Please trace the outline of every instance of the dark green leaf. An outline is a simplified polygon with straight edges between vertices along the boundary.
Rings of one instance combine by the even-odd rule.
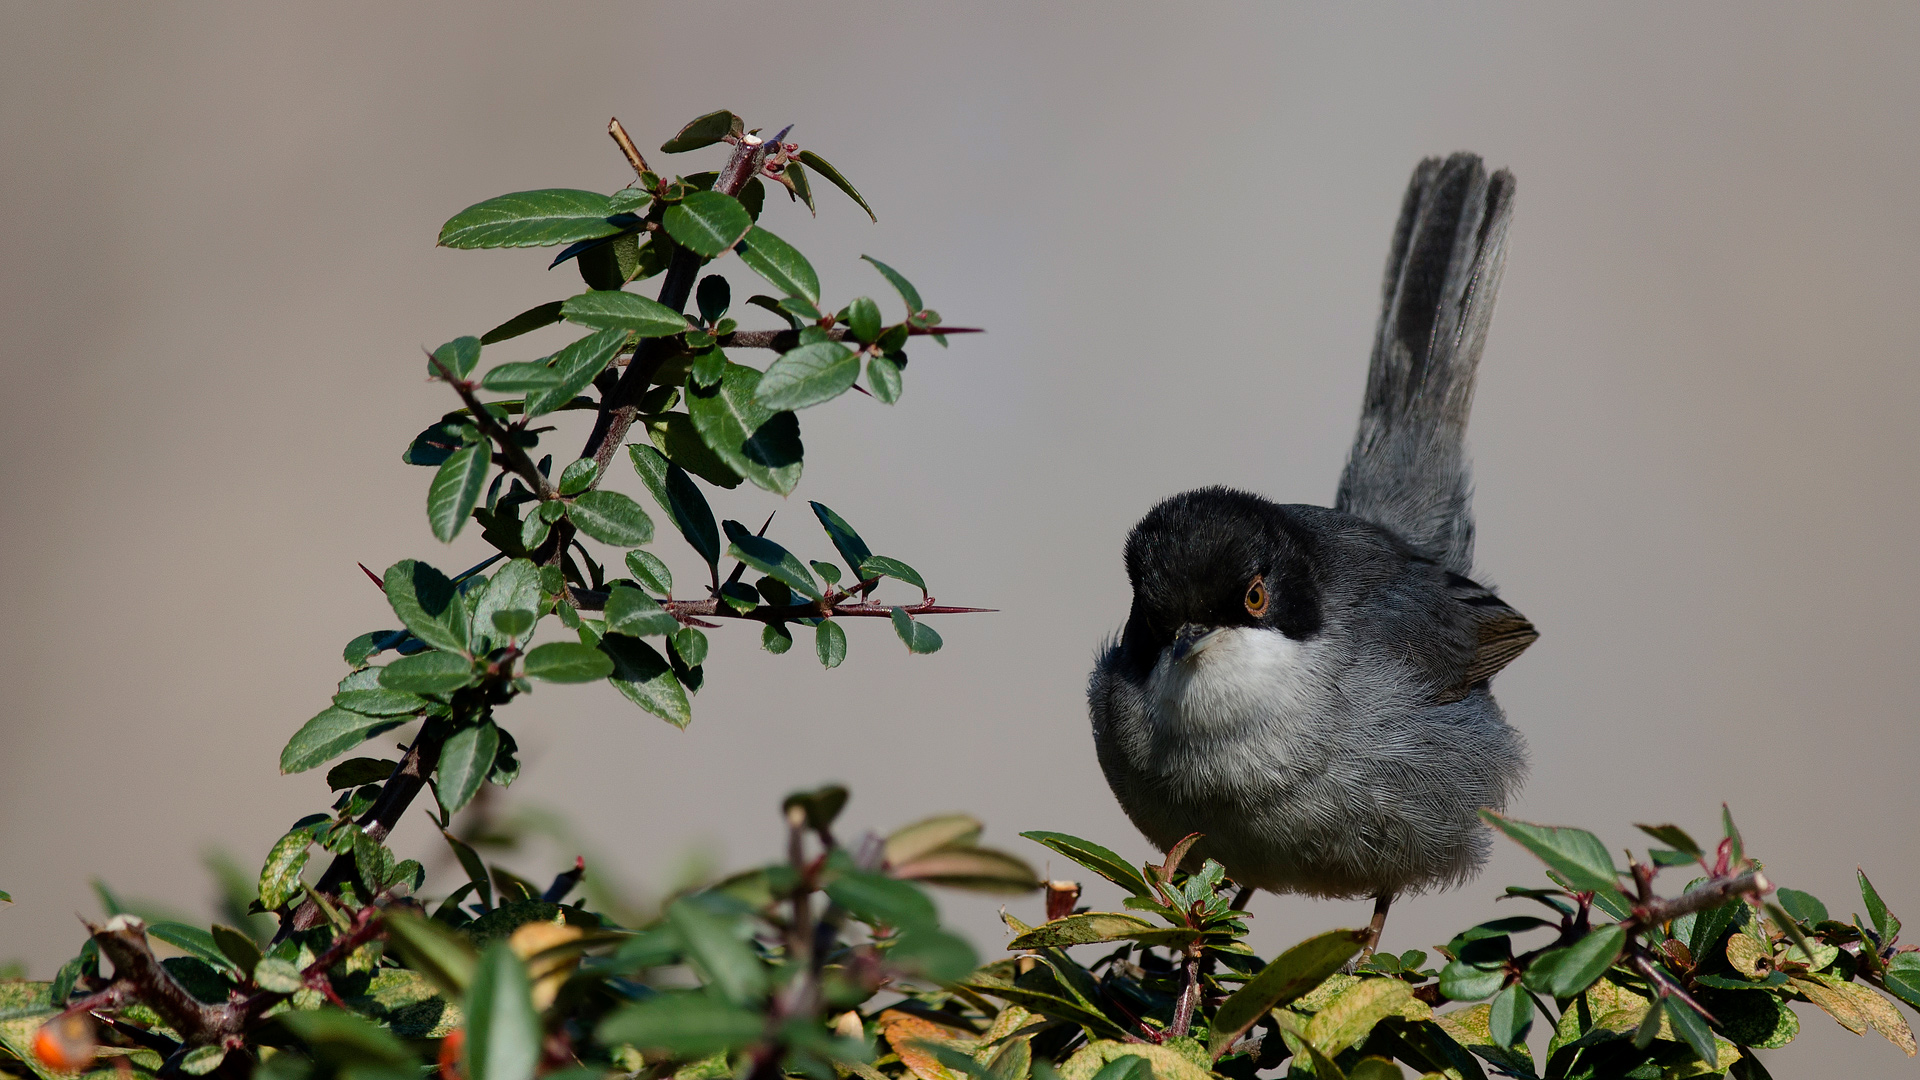
[[[411,560],[403,560],[389,567],[383,578],[385,593],[394,612],[413,635],[431,647],[456,652],[464,652],[466,648],[466,610],[451,581],[434,567]]]
[[[557,683],[578,683],[596,681],[614,673],[614,663],[597,647],[577,642],[552,642],[536,647],[528,652],[525,659],[524,671],[527,676]]]
[[[882,325],[881,315],[877,304],[870,297],[860,297],[852,301],[848,309],[846,320],[851,336],[862,342],[872,342],[879,336]]]
[[[1739,831],[1732,818],[1729,804],[1723,803],[1723,825],[1726,838],[1732,841],[1730,855],[1732,863],[1739,864],[1744,858],[1744,845]]]
[[[297,829],[278,839],[266,858],[258,882],[258,895],[261,906],[269,912],[279,909],[294,895],[300,891],[299,876],[309,857],[313,834],[305,829]]]
[[[833,563],[816,560],[808,560],[808,566],[829,586],[836,586],[840,581],[842,572],[839,566]]]
[[[469,442],[464,433],[470,432],[472,425],[462,417],[455,416],[442,419],[419,433],[402,453],[402,462],[410,465],[432,467],[439,466],[455,451]]]
[[[815,213],[816,209],[805,170],[796,160],[785,166],[784,174],[789,183],[790,197],[796,199],[808,207],[810,213]]]
[[[681,1058],[690,1059],[732,1050],[757,1041],[767,1024],[759,1013],[701,994],[667,992],[625,1006],[602,1021],[596,1031],[600,1042],[610,1045],[628,1044],[642,1049],[670,1053]]]
[[[541,1056],[543,1032],[538,1015],[533,1008],[527,969],[505,941],[490,946],[477,962],[465,1003],[467,1036],[464,1046],[465,1075],[472,1080],[532,1080]]]
[[[1636,824],[1636,827],[1648,835],[1695,859],[1703,857],[1703,851],[1695,841],[1683,830],[1673,824],[1654,825]]]
[[[680,628],[679,622],[653,599],[637,589],[617,584],[611,590],[605,605],[606,623],[609,631],[637,638],[657,634],[672,634]]]
[[[670,570],[660,559],[649,552],[637,549],[626,552],[625,561],[637,584],[649,592],[669,597],[672,591],[673,579]],[[670,519],[673,513],[669,510]]]
[[[770,623],[763,626],[762,643],[765,650],[776,655],[785,653],[792,647],[793,641],[791,633],[784,624]]]
[[[774,287],[789,296],[801,297],[816,307],[820,301],[820,284],[815,270],[800,252],[782,239],[762,228],[752,227],[735,248],[742,261]]]
[[[1437,987],[1443,995],[1454,1001],[1475,1001],[1483,999],[1499,990],[1505,979],[1505,971],[1499,968],[1487,970],[1459,960],[1453,960],[1441,971]]]
[[[211,928],[211,937],[226,960],[244,976],[251,976],[262,956],[259,946],[252,938],[239,930],[215,923]]]
[[[943,644],[941,636],[929,626],[912,618],[901,606],[891,608],[891,620],[896,633],[907,646],[912,654],[930,654],[939,650]]]
[[[470,336],[463,336],[447,343],[435,350],[428,365],[428,377],[442,377],[443,368],[457,380],[464,380],[476,367],[480,356],[482,343],[480,339]]]
[[[607,490],[593,490],[579,495],[568,505],[567,514],[581,533],[593,539],[616,547],[633,547],[650,542],[653,535],[653,526],[650,518],[636,501],[621,493]]]
[[[718,528],[705,498],[683,469],[671,464],[656,448],[629,443],[628,450],[636,471],[660,506],[690,545],[712,566],[716,566],[720,553]]]
[[[277,1014],[278,1021],[296,1034],[324,1059],[363,1066],[369,1063],[401,1070],[416,1067],[416,1054],[393,1033],[369,1020],[338,1008],[323,1007],[315,1010],[290,1010]]]
[[[1482,818],[1530,851],[1569,881],[1577,890],[1602,892],[1624,904],[1617,885],[1618,873],[1604,844],[1591,832],[1574,828],[1543,826],[1510,819],[1488,811],[1481,811]]]
[[[524,404],[525,415],[530,418],[550,413],[568,404],[587,387],[625,346],[627,330],[616,327],[602,330],[572,343],[553,355],[549,362],[557,375],[555,385],[529,393]],[[589,294],[623,296],[627,293]]]
[[[618,237],[586,242],[568,249],[556,263],[570,256],[577,257],[576,266],[584,283],[589,289],[610,291],[621,289],[626,280],[621,265],[618,245],[624,238],[630,245],[636,241],[632,234],[624,234]]]
[[[696,291],[696,304],[704,324],[711,326],[718,323],[730,306],[731,300],[730,285],[724,277],[717,275],[708,275],[700,281]]]
[[[872,555],[866,544],[852,526],[831,509],[816,501],[809,504],[839,553],[857,579],[864,579],[860,572],[860,566]]]
[[[1493,998],[1488,1016],[1489,1035],[1497,1046],[1510,1047],[1523,1042],[1533,1022],[1533,1001],[1518,983],[1508,986]]]
[[[1618,957],[1624,946],[1625,933],[1617,923],[1599,927],[1571,946],[1551,950],[1536,957],[1525,973],[1525,982],[1528,987],[1558,999],[1570,998],[1582,992],[1602,975]]]
[[[802,150],[797,155],[797,159],[805,166],[817,172],[855,201],[869,215],[870,219],[877,222],[877,218],[862,196],[831,164],[812,151]]]
[[[1888,963],[1882,978],[1885,987],[1911,1007],[1920,1010],[1920,953],[1909,953],[1903,952],[1895,955]]]
[[[407,716],[420,712],[431,704],[428,700],[414,693],[396,690],[379,688],[375,689],[358,689],[341,691],[334,696],[334,705],[369,716],[384,717],[396,717]]]
[[[883,556],[869,556],[861,562],[856,572],[862,580],[879,576],[891,577],[919,588],[924,596],[927,590],[924,580],[913,568],[899,560]]]
[[[455,248],[485,248],[549,246],[612,235],[621,231],[625,225],[609,220],[613,213],[609,197],[596,193],[570,189],[548,189],[503,195],[468,207],[446,222],[439,235],[438,245]]]
[[[642,338],[674,336],[688,330],[688,322],[683,315],[653,300],[628,292],[594,290],[572,297],[563,303],[562,314],[567,321],[596,330],[617,330],[628,331]]]
[[[837,873],[825,888],[829,897],[862,922],[901,929],[932,928],[937,924],[937,913],[931,900],[918,888],[906,882],[870,872],[847,868]]]
[[[537,613],[543,609],[539,570],[530,560],[520,558],[511,560],[497,570],[476,599],[470,594],[468,598],[473,610],[469,637],[474,642],[476,654],[506,644],[509,634],[496,624],[495,617],[504,612]],[[528,519],[540,522],[545,516],[546,506],[554,507],[553,517],[558,518],[558,504],[546,503]]]
[[[706,978],[708,985],[739,1005],[750,1004],[765,996],[768,988],[767,969],[736,932],[735,924],[714,914],[690,899],[683,898],[667,906],[667,919],[679,934],[690,956]]]
[[[490,391],[523,394],[549,390],[557,386],[561,380],[561,373],[543,360],[502,363],[489,370],[481,381],[482,388]]]
[[[669,235],[679,244],[709,258],[719,256],[742,239],[753,225],[752,217],[735,197],[719,192],[700,190],[666,209],[662,221]]]
[[[685,690],[665,659],[647,642],[623,635],[610,633],[601,639],[598,647],[612,660],[613,668],[609,681],[632,702],[678,727],[684,728],[690,720],[691,713]]]
[[[1822,902],[1808,892],[1783,887],[1776,890],[1776,898],[1779,906],[1796,919],[1810,926],[1829,919],[1828,910]]]
[[[815,629],[815,639],[816,655],[824,667],[829,670],[838,666],[845,658],[847,646],[847,639],[844,631],[837,622],[830,619],[820,622]]]
[[[483,861],[473,848],[442,828],[442,834],[479,896],[483,907],[488,908],[494,907],[491,880]],[[459,992],[464,992],[465,982],[463,978]]]
[[[1705,1021],[1691,1008],[1677,998],[1666,996],[1663,1000],[1667,1016],[1675,1032],[1680,1035],[1702,1061],[1710,1065],[1715,1064],[1718,1056],[1714,1038]]]
[[[697,667],[703,662],[708,652],[709,643],[703,632],[696,627],[684,626],[672,634],[671,641],[672,650],[688,667]]]
[[[395,908],[383,914],[382,920],[388,931],[388,942],[411,969],[422,974],[444,994],[456,998],[464,995],[473,980],[477,961],[473,948],[465,937],[430,919]]]
[[[687,472],[723,489],[731,489],[739,486],[743,478],[707,446],[691,417],[687,413],[674,412],[646,418],[645,426],[648,439],[665,458]],[[696,384],[703,391],[715,388],[717,384]]]
[[[931,927],[909,929],[897,937],[885,956],[889,964],[906,972],[937,983],[945,984],[965,977],[978,966],[978,957],[969,943],[956,935]]]
[[[798,347],[785,353],[773,362],[759,382],[755,398],[767,409],[798,409],[828,401],[847,391],[854,384],[860,369],[859,355],[836,342],[827,341]]]
[[[438,766],[437,794],[441,806],[449,814],[457,812],[471,800],[490,771],[498,748],[499,731],[490,720],[461,729],[449,737],[444,744]]]
[[[919,313],[924,307],[921,298],[914,286],[890,266],[866,255],[860,257],[874,266],[893,286],[900,294],[910,314]]]
[[[1146,898],[1154,895],[1153,890],[1138,870],[1109,849],[1068,834],[1042,831],[1027,831],[1020,836],[1040,843],[1125,889],[1134,896]]]
[[[435,651],[400,658],[381,670],[380,678],[382,687],[419,693],[448,693],[477,681],[471,661],[461,654]]]
[[[379,730],[394,726],[402,721],[390,718],[368,716],[333,706],[313,717],[294,734],[283,750],[280,761],[281,771],[286,774],[306,771],[360,744]]]
[[[703,388],[717,385],[723,377],[728,361],[724,350],[716,347],[700,352],[689,367],[688,374],[694,384]]]
[[[719,387],[706,389],[690,388],[687,407],[694,424],[706,445],[730,468],[763,489],[782,495],[789,494],[800,479],[803,452],[797,420],[790,411],[774,411],[759,403],[756,396],[762,373],[742,365],[729,364]]]
[[[1244,1032],[1273,1009],[1285,1006],[1317,987],[1363,949],[1367,935],[1366,931],[1332,930],[1300,942],[1281,954],[1221,1003],[1213,1021],[1209,1045],[1211,1054],[1217,1058]]]
[[[391,776],[398,764],[395,760],[366,757],[356,757],[340,763],[328,771],[327,780],[330,790],[338,791],[356,788],[366,785],[382,783]]]
[[[1858,869],[1857,874],[1861,895],[1869,917],[1883,946],[1897,938],[1901,927],[1900,920],[1888,910],[1877,891],[1865,874],[1863,869]]]
[[[148,923],[147,932],[149,936],[176,947],[222,968],[232,968],[232,963],[219,948],[212,935],[208,931],[182,923],[169,921]]]
[[[430,486],[427,501],[427,513],[434,536],[442,542],[450,542],[458,535],[481,496],[491,467],[490,445],[475,444],[455,452],[440,467]]]
[[[1154,934],[1165,928],[1140,917],[1128,914],[1104,912],[1082,912],[1055,919],[1017,934],[1007,946],[1011,949],[1058,949],[1079,945],[1138,939],[1144,935]]]
[[[529,309],[490,330],[479,339],[482,345],[488,345],[507,340],[561,321],[562,301],[555,301]]]
[[[822,595],[812,576],[796,556],[774,541],[754,535],[736,521],[727,521],[722,524],[730,542],[726,554],[777,580],[810,599],[819,600]]]
[[[580,458],[572,462],[563,470],[559,483],[559,490],[562,495],[575,495],[591,487],[598,475],[598,464],[591,458]]]
[[[744,129],[739,117],[727,110],[721,110],[702,115],[686,125],[671,139],[661,146],[662,153],[681,153],[701,148],[722,141],[730,133],[737,134]]]
[[[510,640],[522,640],[533,630],[538,618],[535,612],[523,609],[507,609],[493,612],[491,617],[496,633]]]
[[[372,656],[393,646],[406,636],[405,631],[383,630],[360,635],[350,641],[343,651],[343,658],[350,667],[358,668],[364,665]]]
[[[892,360],[884,356],[875,356],[869,360],[867,369],[870,389],[875,398],[885,404],[891,405],[898,400],[902,391],[903,383],[899,366]]]

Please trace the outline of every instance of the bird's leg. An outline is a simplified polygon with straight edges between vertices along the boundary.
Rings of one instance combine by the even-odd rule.
[[[1394,897],[1393,893],[1384,893],[1375,897],[1373,913],[1369,924],[1367,941],[1357,960],[1358,963],[1364,963],[1371,959],[1379,945],[1389,909]]]

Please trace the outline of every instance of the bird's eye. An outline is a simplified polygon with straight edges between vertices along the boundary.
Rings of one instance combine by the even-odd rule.
[[[1250,616],[1261,617],[1266,613],[1268,606],[1268,594],[1262,577],[1256,576],[1250,584],[1244,598],[1245,607]]]

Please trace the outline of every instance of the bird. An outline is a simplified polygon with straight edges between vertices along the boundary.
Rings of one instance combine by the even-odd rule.
[[[1516,182],[1507,170],[1489,173],[1477,155],[1425,159],[1414,169],[1392,240],[1359,425],[1331,508],[1280,502],[1220,485],[1176,494],[1152,506],[1127,535],[1123,553],[1133,599],[1123,628],[1100,647],[1087,690],[1097,761],[1121,807],[1147,839],[1164,852],[1200,833],[1181,864],[1190,871],[1216,859],[1240,889],[1236,908],[1255,890],[1375,901],[1362,957],[1373,954],[1395,897],[1455,887],[1475,875],[1492,845],[1479,809],[1502,810],[1527,773],[1527,747],[1492,696],[1490,681],[1539,637],[1534,625],[1473,574],[1472,486],[1464,439],[1478,368],[1505,262]]]

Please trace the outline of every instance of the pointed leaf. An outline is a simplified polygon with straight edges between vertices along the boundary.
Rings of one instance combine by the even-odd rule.
[[[723,525],[730,543],[726,554],[775,579],[809,599],[820,600],[822,595],[812,576],[797,557],[776,542],[754,535],[737,522],[728,520]]]
[[[624,1006],[601,1022],[596,1032],[600,1041],[608,1045],[626,1044],[645,1050],[667,1053],[686,1060],[729,1051],[757,1041],[767,1025],[763,1015],[706,995],[667,992]]]
[[[870,207],[856,189],[829,163],[812,151],[802,150],[797,154],[797,158],[802,164],[818,173],[856,202],[863,210],[869,214],[870,220],[877,222],[877,218]]]
[[[818,502],[810,502],[810,506],[844,561],[857,578],[863,579],[860,569],[865,560],[871,557],[871,551],[853,527],[831,509]]]
[[[913,654],[929,654],[937,651],[944,645],[940,635],[929,626],[912,618],[902,607],[896,606],[891,609],[891,621],[896,633]]]
[[[1523,1042],[1532,1024],[1534,1010],[1532,1000],[1516,982],[1508,986],[1493,998],[1488,1016],[1489,1034],[1496,1046],[1510,1047]]]
[[[868,362],[868,378],[872,395],[884,404],[893,405],[901,395],[903,384],[900,368],[895,361],[885,356],[874,356]]]
[[[464,1074],[472,1080],[533,1080],[540,1059],[543,1036],[540,1020],[532,1004],[530,982],[525,965],[504,940],[493,945],[478,959],[465,1003],[467,1037],[464,1043]]]
[[[825,402],[839,396],[852,387],[860,372],[860,356],[837,342],[827,341],[798,347],[783,354],[770,365],[758,385],[755,398],[767,409],[798,409]]]
[[[528,652],[525,659],[524,670],[528,677],[559,683],[579,683],[596,681],[613,673],[615,664],[599,649],[592,645],[561,641],[538,646]]]
[[[1865,874],[1863,869],[1857,869],[1858,882],[1864,904],[1883,947],[1897,938],[1901,927],[1900,920],[1888,910],[1877,891]]]
[[[1608,970],[1624,948],[1625,934],[1619,924],[1609,924],[1595,929],[1573,945],[1551,950],[1536,957],[1525,973],[1525,986],[1557,999],[1571,998],[1582,992]]]
[[[912,284],[890,266],[865,254],[860,257],[875,267],[893,286],[900,294],[910,315],[922,311],[924,307],[920,296]]]
[[[671,139],[661,146],[662,153],[681,153],[701,148],[721,141],[729,134],[744,130],[739,117],[727,110],[720,110],[703,115],[688,123]]]
[[[501,363],[489,370],[481,380],[482,388],[493,392],[525,394],[533,392],[551,390],[561,382],[561,373],[543,360]]]
[[[755,1003],[766,994],[768,987],[768,970],[738,935],[731,921],[720,918],[691,900],[684,898],[667,905],[667,920],[681,936],[690,956],[704,974],[709,985],[737,1004]]]
[[[738,199],[724,193],[712,191],[696,191],[665,210],[662,222],[668,233],[679,244],[709,258],[719,256],[740,241],[753,226],[752,217]]]
[[[884,556],[870,556],[861,562],[856,571],[862,580],[878,576],[892,577],[919,588],[925,596],[926,590],[925,583],[921,576],[911,567],[899,560]]]
[[[485,248],[549,246],[612,235],[623,230],[624,224],[610,220],[614,211],[607,195],[572,189],[546,189],[503,195],[468,207],[445,223],[439,236],[438,245],[453,248]]]
[[[625,561],[636,582],[646,591],[664,596],[670,596],[673,585],[673,578],[670,569],[660,559],[649,552],[637,549],[626,552]]]
[[[441,378],[443,367],[455,380],[464,380],[476,366],[480,357],[482,342],[477,337],[463,336],[441,346],[433,352],[433,360],[428,363],[428,377]]]
[[[1704,854],[1699,845],[1683,830],[1673,824],[1654,825],[1636,824],[1636,828],[1694,859],[1702,858]]]
[[[265,860],[258,882],[258,896],[262,907],[269,911],[277,910],[299,891],[299,876],[309,857],[313,836],[307,829],[295,829],[277,841]]]
[[[1667,1017],[1673,1028],[1702,1061],[1712,1066],[1717,1060],[1718,1055],[1713,1036],[1706,1023],[1695,1011],[1677,998],[1667,997],[1663,999]]]
[[[656,301],[629,292],[606,290],[592,290],[565,300],[562,307],[563,317],[571,323],[596,330],[616,330],[628,331],[642,338],[673,336],[687,331],[690,325],[682,314]]]
[[[830,619],[820,622],[815,629],[815,644],[817,656],[824,668],[831,670],[842,663],[846,655],[847,643],[845,632],[837,622]]]
[[[1546,862],[1549,867],[1558,872],[1577,890],[1602,892],[1624,905],[1624,898],[1618,888],[1618,873],[1604,844],[1591,832],[1574,828],[1543,826],[1510,819],[1488,811],[1481,811],[1482,818]]]
[[[803,451],[797,420],[790,411],[774,411],[759,403],[755,396],[762,374],[745,366],[729,364],[719,387],[689,390],[687,407],[694,424],[706,445],[730,468],[763,489],[785,496],[792,491],[801,476]]]
[[[1039,831],[1021,832],[1021,836],[1042,844],[1120,886],[1136,897],[1150,897],[1155,894],[1138,870],[1110,850],[1097,844],[1063,833]]]
[[[221,950],[210,932],[187,924],[170,921],[148,923],[147,932],[149,936],[181,949],[220,968],[231,968],[232,964]]]
[[[480,338],[481,345],[488,345],[513,338],[561,321],[563,301],[555,301],[529,309],[490,330]]]
[[[619,547],[634,547],[650,542],[653,535],[653,526],[650,518],[636,501],[621,493],[602,489],[586,492],[574,498],[567,508],[567,514],[581,533],[600,542]]]
[[[331,707],[314,716],[296,732],[282,751],[280,765],[282,773],[291,774],[309,770],[358,745],[379,731],[395,726],[404,721],[396,718],[369,716],[338,707]]]
[[[665,659],[647,642],[621,634],[610,633],[602,638],[598,646],[613,662],[613,672],[608,679],[629,701],[683,729],[690,720],[691,713],[685,690]]]
[[[442,542],[450,542],[458,535],[482,495],[491,466],[491,446],[476,443],[454,453],[441,465],[430,485],[427,500],[427,512],[433,535]]]
[[[1363,930],[1332,930],[1308,939],[1285,951],[1221,1003],[1214,1019],[1209,1045],[1211,1056],[1218,1057],[1244,1032],[1273,1009],[1282,1007],[1311,991],[1333,975],[1363,948],[1368,934]]]
[[[635,469],[659,505],[687,541],[710,566],[717,566],[720,551],[719,532],[713,514],[703,495],[684,470],[672,464],[655,448],[638,444],[628,444],[628,450]]]
[[[380,685],[388,689],[422,693],[446,694],[478,681],[471,662],[463,654],[433,651],[400,658],[380,670]]]
[[[1142,935],[1159,931],[1164,927],[1133,915],[1118,913],[1088,912],[1055,919],[1018,935],[1007,944],[1009,949],[1063,948],[1077,945],[1135,939]]]
[[[383,587],[394,613],[412,634],[431,647],[463,653],[467,646],[465,609],[450,580],[435,568],[412,560],[403,560],[388,568],[383,578]]]
[[[671,634],[680,629],[680,622],[652,598],[637,589],[617,584],[611,590],[605,605],[606,624],[609,631],[637,638],[658,634]]]
[[[526,417],[534,417],[553,412],[568,404],[589,385],[623,348],[627,339],[627,330],[616,327],[603,330],[573,342],[552,356],[549,363],[557,378],[554,385],[528,394],[524,406]],[[623,294],[595,294],[600,295],[627,295]]]
[[[817,306],[820,301],[820,284],[815,270],[800,252],[782,239],[762,228],[756,226],[750,229],[735,249],[742,261],[770,284],[789,296],[800,297]]]
[[[491,769],[499,745],[499,730],[490,720],[478,725],[461,729],[446,739],[438,766],[438,780],[436,791],[442,808],[450,814],[464,807],[473,797]]]

